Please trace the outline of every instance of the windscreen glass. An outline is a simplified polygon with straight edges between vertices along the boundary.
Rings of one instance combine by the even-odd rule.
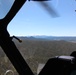
[[[4,18],[7,14],[11,8],[15,0],[0,0],[0,19]]]
[[[49,59],[56,56],[65,55],[69,56],[73,51],[76,51],[76,11],[75,13],[76,7],[76,1],[74,0],[50,0],[47,2],[37,2],[31,1],[29,2],[27,1],[20,10],[14,18],[9,24],[8,26],[8,30],[11,36],[15,35],[16,36],[22,40],[22,43],[19,43],[17,40],[13,39],[16,45],[23,57],[30,67],[31,69],[36,75],[39,74],[39,73],[44,66],[48,60]],[[76,72],[72,73],[73,74]]]

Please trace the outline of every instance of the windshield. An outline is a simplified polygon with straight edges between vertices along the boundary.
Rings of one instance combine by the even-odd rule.
[[[75,26],[76,22],[76,15],[75,8],[76,10],[76,5],[74,0],[54,0],[46,2],[51,6],[52,6],[55,11],[60,15],[56,17],[53,17],[49,14],[48,13],[44,8],[43,10],[43,7],[37,2],[30,1],[30,2],[27,1],[21,9],[9,24],[8,29],[9,32],[12,37],[14,35],[18,37],[22,40],[22,43],[19,43],[17,40],[13,39],[13,40],[15,43],[17,47],[28,64],[33,72],[35,73],[33,74],[38,74],[43,67],[47,61],[49,59],[53,57],[63,55],[67,55],[67,56],[71,54],[71,52],[76,51],[76,27],[75,29],[76,25]],[[13,68],[12,70],[16,73],[16,72]],[[9,64],[9,63],[10,62],[6,63]],[[9,69],[11,69],[10,67]]]
[[[4,18],[7,14],[11,8],[15,0],[0,0],[0,19]]]

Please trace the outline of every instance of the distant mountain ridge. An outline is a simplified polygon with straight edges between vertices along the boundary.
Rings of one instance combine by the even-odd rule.
[[[71,41],[76,41],[76,35],[75,37],[71,36],[26,36],[24,37],[24,36],[19,38],[24,39],[36,40],[34,39],[38,40],[36,39],[41,40],[58,40]]]

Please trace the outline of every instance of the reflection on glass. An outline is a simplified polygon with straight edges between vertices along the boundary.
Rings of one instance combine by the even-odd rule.
[[[0,0],[0,19],[4,18],[7,14],[11,8],[15,0]]]

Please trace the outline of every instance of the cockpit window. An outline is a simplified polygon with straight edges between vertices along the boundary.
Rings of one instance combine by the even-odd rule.
[[[7,14],[11,8],[15,0],[0,0],[0,19],[4,18]]]
[[[34,74],[39,74],[39,73],[44,66],[48,60],[49,59],[56,56],[65,55],[69,55],[74,51],[76,51],[76,30],[75,26],[76,22],[76,16],[75,9],[76,5],[74,0],[52,0],[48,2],[45,3],[48,3],[50,8],[51,6],[53,11],[53,9],[60,15],[56,17],[52,17],[50,16],[52,15],[47,13],[49,12],[45,11],[45,8],[48,8],[47,4],[43,3],[43,5],[41,5],[41,3],[30,1],[31,2],[26,2],[24,5],[11,22],[9,23],[8,30],[11,36],[15,35],[16,36],[22,40],[22,43],[20,43],[15,39],[12,40],[16,43],[15,44],[19,50],[23,57],[30,67]],[[4,17],[8,12],[13,4],[15,0],[8,0],[10,4],[8,4],[8,2],[4,0],[0,0],[0,5],[3,4],[5,5],[5,2],[7,6],[9,6],[11,7],[1,6],[0,10],[2,10],[2,12],[0,14],[0,19]],[[2,62],[1,65],[4,63],[4,67],[2,66],[2,67],[0,66],[2,69],[6,67],[5,71],[4,73],[8,73],[10,70],[11,74],[13,72],[17,72],[13,69],[9,68],[8,69],[6,68],[9,62],[7,63],[8,60],[6,56],[4,55],[2,55],[0,59],[4,62]],[[5,8],[9,8],[8,9],[4,10]],[[44,8],[43,7],[43,6],[47,6]],[[75,73],[75,71],[71,73]],[[8,66],[9,67],[12,65]]]
[[[26,2],[24,5],[15,17],[10,23],[8,28],[9,32],[11,35],[15,34],[17,36],[21,39],[22,39],[23,42],[19,44],[15,39],[14,42],[15,42],[17,47],[21,53],[32,70],[35,74],[40,72],[40,69],[44,66],[48,59],[50,59],[52,57],[59,55],[70,55],[72,51],[75,51],[76,49],[76,44],[75,40],[73,36],[75,36],[76,34],[76,30],[75,26],[76,20],[75,22],[76,17],[74,16],[76,16],[75,9],[75,1],[63,0],[52,0],[48,2],[45,2],[49,4],[50,7],[51,5],[53,9],[57,12],[58,12],[59,16],[54,18],[55,17],[51,17],[51,14],[47,14],[49,13],[44,9],[46,8],[43,8],[41,4],[38,3],[40,2],[36,2],[30,1],[31,2]]]

